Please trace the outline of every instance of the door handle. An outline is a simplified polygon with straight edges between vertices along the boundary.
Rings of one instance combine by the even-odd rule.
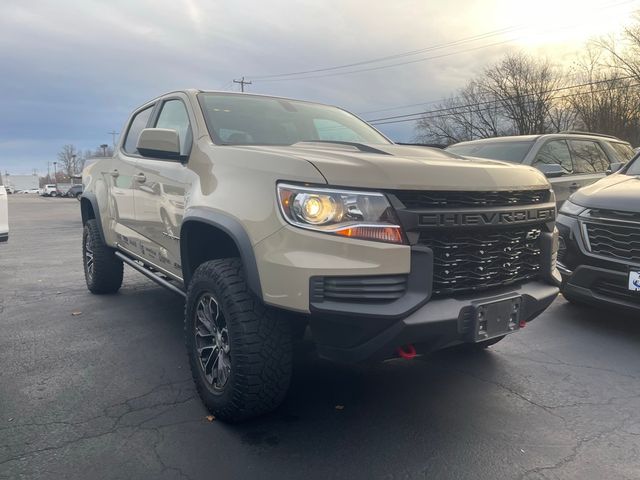
[[[144,183],[146,180],[146,176],[142,173],[138,173],[140,174],[134,175],[134,179],[138,182],[140,183]]]
[[[578,190],[580,187],[581,186],[577,183],[575,182],[571,184],[570,183],[569,188],[571,190]]]
[[[119,175],[119,173],[117,169],[115,169],[111,171],[110,174],[112,177],[117,178]]]

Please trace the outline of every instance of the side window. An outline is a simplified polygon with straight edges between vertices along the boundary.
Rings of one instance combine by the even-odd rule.
[[[615,142],[611,142],[610,145],[612,146],[616,153],[620,162],[625,163],[629,161],[635,154],[634,150],[627,144]]]
[[[127,153],[136,154],[137,152],[137,142],[141,132],[147,125],[151,114],[153,110],[153,105],[137,113],[133,118],[128,129],[124,145],[124,149]]]
[[[566,172],[570,172],[573,170],[570,151],[567,142],[564,140],[553,140],[544,144],[536,155],[532,166],[537,167],[543,164],[560,164]]]
[[[180,151],[181,155],[189,155],[192,139],[191,129],[188,114],[185,105],[181,100],[168,100],[163,105],[157,121],[155,127],[158,128],[172,129],[178,132],[180,143]]]
[[[574,173],[580,174],[605,173],[610,163],[604,151],[597,142],[585,140],[571,140],[569,141],[573,156],[574,168]]]
[[[352,130],[341,124],[332,120],[324,119],[314,119],[313,121],[319,140],[340,141],[361,142],[362,140],[360,136]]]

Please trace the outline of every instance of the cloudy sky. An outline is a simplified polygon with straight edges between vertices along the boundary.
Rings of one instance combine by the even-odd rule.
[[[38,170],[42,174],[63,144],[72,143],[84,150],[111,142],[110,130],[120,131],[131,109],[164,91],[185,88],[238,90],[231,80],[243,76],[253,81],[248,91],[338,104],[368,119],[419,111],[429,107],[428,102],[447,96],[481,69],[509,50],[520,50],[549,57],[555,61],[569,64],[590,37],[619,31],[640,6],[640,0],[539,0],[530,3],[510,0],[404,0],[386,1],[364,0],[228,0],[0,0],[0,171],[16,174]],[[383,126],[383,131],[400,142],[414,138],[412,123]],[[351,64],[357,66],[290,76],[268,77],[293,72],[304,72]],[[382,57],[394,57],[384,61],[368,62]]]

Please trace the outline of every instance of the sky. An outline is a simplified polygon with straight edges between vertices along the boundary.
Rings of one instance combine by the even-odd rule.
[[[36,169],[41,176],[64,144],[73,144],[84,151],[112,141],[111,131],[120,132],[131,109],[164,92],[186,88],[240,90],[231,80],[243,77],[253,82],[246,91],[338,104],[368,120],[429,109],[429,103],[447,97],[508,51],[522,51],[565,64],[575,60],[590,38],[620,31],[640,7],[640,0],[538,0],[532,3],[513,0],[393,0],[268,0],[221,1],[209,0],[1,0],[0,11],[0,173],[27,174]],[[412,122],[380,126],[382,131],[396,141],[411,141],[416,136]],[[387,60],[307,74],[274,77],[270,75],[316,70],[369,61],[407,52],[417,52]]]

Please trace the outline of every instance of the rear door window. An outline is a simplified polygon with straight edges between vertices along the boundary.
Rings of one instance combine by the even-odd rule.
[[[584,140],[569,140],[570,145],[573,157],[573,172],[577,174],[584,174],[605,173],[610,165],[609,160],[604,151],[598,143],[594,141]]]
[[[570,150],[566,140],[553,140],[546,143],[541,147],[536,156],[533,163],[533,167],[539,167],[544,164],[560,164],[566,172],[571,172],[573,169]]]

